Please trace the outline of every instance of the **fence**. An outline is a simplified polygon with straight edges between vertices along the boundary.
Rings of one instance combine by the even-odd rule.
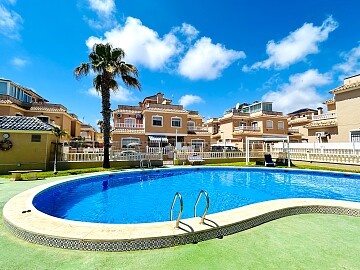
[[[308,161],[343,164],[360,165],[360,143],[289,143],[290,157],[293,160]],[[164,149],[159,152],[160,148],[153,147],[155,148],[148,148],[149,152],[145,153],[120,151],[110,151],[110,160],[163,160]],[[263,149],[254,149],[250,150],[249,157],[253,159],[263,158],[266,149],[272,154],[273,158],[287,158],[287,143],[277,143],[269,147],[263,147]],[[196,154],[201,155],[203,159],[237,159],[241,160],[246,158],[246,153],[242,151],[212,152],[198,152],[197,150]],[[62,156],[62,161],[103,161],[103,152],[87,153],[74,153],[64,152]],[[194,151],[178,151],[174,153],[174,159],[181,160],[187,160],[189,156],[194,154]]]
[[[113,161],[130,161],[151,160],[162,160],[162,153],[146,153],[132,152],[114,151],[110,151],[109,156],[110,154],[110,160]],[[79,162],[88,161],[103,161],[104,155],[104,153],[64,153],[63,152],[61,161],[81,161]]]
[[[336,163],[343,164],[360,165],[360,143],[290,143],[289,146],[291,160],[312,161],[317,162]],[[272,146],[271,152],[275,155],[284,152],[284,148],[287,149],[287,144],[277,143]]]

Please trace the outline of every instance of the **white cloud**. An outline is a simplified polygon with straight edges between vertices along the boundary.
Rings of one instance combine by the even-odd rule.
[[[114,12],[115,12],[116,5],[115,7],[115,1],[113,0],[88,0],[89,2],[90,9],[94,11],[98,14],[101,15],[108,16]]]
[[[188,50],[184,57],[180,62],[178,70],[180,74],[192,80],[201,79],[206,79],[208,80],[215,79],[221,76],[221,72],[231,64],[238,59],[246,57],[244,51],[227,50],[223,45],[219,44],[213,44],[210,38],[204,37],[197,41],[193,47]]]
[[[133,96],[134,94],[135,93],[119,85],[117,90],[115,92],[111,90],[110,95],[111,95],[110,99],[112,100],[110,101],[125,102],[134,101],[135,99]],[[94,88],[90,88],[87,92],[88,94],[96,97],[101,98],[101,94]]]
[[[342,80],[346,77],[354,75],[360,73],[360,45],[357,45],[359,46],[353,48],[348,52],[344,52],[340,55],[344,60],[345,61],[341,63],[334,66],[334,70],[342,72],[340,79]]]
[[[3,5],[0,5],[0,33],[1,33],[5,36],[12,39],[19,39],[20,37],[19,31],[21,27],[23,21],[21,16],[17,13],[14,11],[6,9]]]
[[[278,91],[270,91],[263,96],[262,99],[264,101],[269,101],[273,102],[273,110],[280,111],[286,114],[293,111],[304,108],[316,108],[322,105],[323,100],[324,102],[324,97],[320,96],[316,91],[316,87],[323,86],[331,82],[331,77],[327,74],[321,74],[316,70],[312,69],[303,73],[299,73],[291,76],[288,83],[280,85]]]
[[[288,67],[292,64],[302,61],[304,61],[309,54],[317,54],[319,51],[319,44],[322,42],[327,40],[329,33],[333,31],[338,27],[338,23],[330,16],[323,22],[321,26],[315,26],[311,23],[306,23],[300,28],[291,33],[279,42],[272,40],[268,42],[266,51],[270,58],[260,62],[257,62],[250,67],[246,66],[243,67],[243,71],[249,71],[255,69],[263,68],[268,69],[272,67],[276,69],[283,69]]]
[[[118,23],[115,16],[116,10],[115,0],[87,0],[88,5],[87,8],[88,8],[96,13],[96,17],[94,18],[88,17],[92,15],[87,14],[83,18],[89,25],[89,26],[93,28],[102,30],[103,29],[108,29],[114,27],[118,25]],[[82,2],[78,2],[79,6],[81,6]]]
[[[179,99],[179,104],[185,107],[189,106],[189,105],[197,103],[201,103],[204,102],[202,98],[198,96],[188,94],[183,96]]]
[[[136,65],[142,65],[153,70],[164,68],[171,58],[177,54],[178,54],[182,47],[175,35],[171,33],[169,33],[160,38],[157,32],[143,25],[139,19],[128,17],[124,26],[115,28],[109,31],[104,34],[105,38],[89,37],[85,44],[91,49],[95,43],[110,43],[115,47],[122,48],[126,54],[125,60],[130,63]]]
[[[173,30],[174,33],[176,33],[178,32],[185,36],[187,43],[189,43],[195,39],[198,36],[199,32],[195,27],[191,25],[186,23],[182,23],[181,27],[175,27]]]
[[[28,62],[24,59],[18,58],[20,57],[16,57],[12,59],[11,62],[14,66],[18,67],[22,67],[26,65],[27,63]]]

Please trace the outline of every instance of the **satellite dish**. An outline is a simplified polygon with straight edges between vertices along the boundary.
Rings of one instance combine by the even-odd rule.
[[[237,111],[240,107],[240,103],[237,103],[235,107],[236,110],[237,108]]]

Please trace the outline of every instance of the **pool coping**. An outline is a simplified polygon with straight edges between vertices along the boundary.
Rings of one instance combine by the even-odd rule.
[[[267,222],[283,217],[300,214],[313,213],[334,214],[356,216],[360,217],[360,203],[340,200],[303,198],[281,199],[257,203],[218,213],[206,215],[205,224],[200,224],[200,217],[194,218],[182,219],[179,228],[175,228],[175,221],[135,224],[107,224],[82,222],[66,220],[50,216],[39,211],[32,204],[33,197],[41,190],[60,183],[84,177],[85,176],[76,176],[42,185],[23,192],[10,199],[5,205],[3,211],[3,218],[5,226],[18,237],[33,243],[60,248],[100,251],[119,251],[140,250],[162,248],[198,242],[216,238],[221,238],[228,235],[243,231]],[[93,175],[110,174],[108,172],[92,174]]]

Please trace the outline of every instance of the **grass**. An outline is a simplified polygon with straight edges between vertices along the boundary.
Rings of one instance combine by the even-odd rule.
[[[276,220],[237,234],[196,244],[157,250],[109,253],[105,252],[92,252],[60,249],[31,244],[16,237],[6,230],[2,222],[0,225],[0,269],[8,270],[17,269],[84,269],[88,270],[95,269],[360,269],[360,260],[358,256],[360,252],[360,218],[347,216],[308,214],[288,217]],[[16,194],[35,186],[57,180],[55,178],[48,178],[43,180],[33,181],[9,181],[9,179],[0,179],[0,205],[1,209],[8,200]],[[77,169],[75,173],[84,173]]]
[[[95,168],[75,169],[70,170],[58,171],[55,175],[53,171],[49,171],[39,172],[37,173],[37,177],[41,179],[48,178],[58,177],[63,176],[67,176],[83,174],[95,172],[110,171],[116,171],[126,169],[124,168],[115,168],[105,169],[101,167],[95,167]],[[0,175],[0,177],[8,179],[12,177],[10,174],[8,175]],[[27,179],[27,174],[22,175],[22,176],[26,181]]]

